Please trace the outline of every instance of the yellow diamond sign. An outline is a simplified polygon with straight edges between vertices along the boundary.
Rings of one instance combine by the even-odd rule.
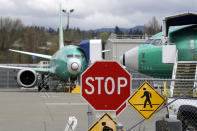
[[[145,119],[149,119],[165,101],[165,100],[162,95],[159,94],[148,82],[144,82],[140,87],[131,97],[128,102],[129,102],[129,104],[135,108]]]
[[[116,124],[117,124],[113,118],[107,113],[105,113],[92,127],[87,131],[106,131],[104,130],[109,131],[107,130],[111,131],[115,131],[116,129]]]

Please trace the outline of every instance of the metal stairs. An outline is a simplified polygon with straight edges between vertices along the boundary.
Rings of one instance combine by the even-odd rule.
[[[40,61],[37,66],[37,68],[50,68],[50,61]]]
[[[189,62],[188,60],[188,62],[184,61],[185,62],[180,62],[178,61],[176,65],[178,67],[174,67],[176,68],[175,74],[173,79],[194,79],[195,81],[196,75],[196,67],[197,63],[193,62],[194,61]],[[185,95],[185,97],[194,97],[195,95],[194,91],[190,89],[192,89],[195,85],[195,82],[193,81],[187,81],[181,80],[183,81],[174,81],[173,86],[174,84],[173,91],[173,97],[177,97],[184,93],[184,92],[188,92],[186,91],[191,90],[190,92]]]

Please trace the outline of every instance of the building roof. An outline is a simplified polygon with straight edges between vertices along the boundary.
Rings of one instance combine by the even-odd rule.
[[[189,13],[185,13],[171,16],[165,17],[163,21],[163,32],[164,36],[168,36],[169,27],[172,26],[180,26],[184,25],[197,24],[197,14],[195,13],[191,13],[187,12]]]

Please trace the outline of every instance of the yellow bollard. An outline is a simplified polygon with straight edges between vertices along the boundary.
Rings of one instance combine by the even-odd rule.
[[[163,90],[165,99],[167,99],[169,96],[169,90],[168,90],[166,85],[166,81],[163,81],[164,91]]]

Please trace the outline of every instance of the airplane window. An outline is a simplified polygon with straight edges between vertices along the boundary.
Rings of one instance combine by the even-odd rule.
[[[150,44],[153,40],[154,39],[149,39],[144,43],[146,44]]]
[[[161,39],[156,39],[150,43],[153,45],[160,45],[161,43]]]

